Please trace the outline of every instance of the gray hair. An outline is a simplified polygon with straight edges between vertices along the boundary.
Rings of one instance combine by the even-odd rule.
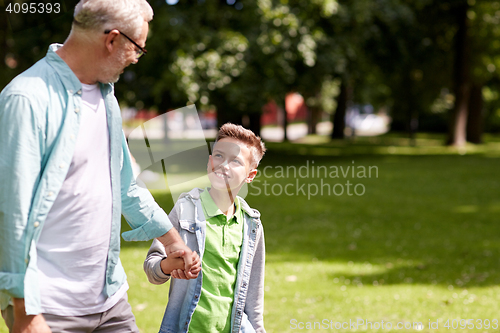
[[[147,0],[80,0],[75,8],[74,15],[74,27],[84,30],[94,30],[103,32],[106,30],[117,29],[131,35],[131,38],[139,38],[144,21],[148,22],[152,20],[153,16],[153,11]]]

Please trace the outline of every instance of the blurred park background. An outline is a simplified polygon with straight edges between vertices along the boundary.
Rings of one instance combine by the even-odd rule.
[[[407,332],[499,332],[500,271],[499,178],[500,132],[500,1],[460,0],[150,0],[155,13],[146,47],[149,53],[136,64],[127,68],[114,89],[123,111],[124,127],[127,134],[140,124],[166,112],[194,103],[207,136],[212,140],[217,126],[228,121],[244,125],[263,136],[269,149],[260,168],[269,167],[267,175],[262,172],[245,200],[262,212],[267,244],[266,301],[265,323],[269,332],[293,332],[292,320],[303,322],[340,321],[359,318],[374,322],[422,322],[425,327],[413,326]],[[51,0],[61,2],[61,13],[37,14],[6,12],[10,1],[0,0],[0,88],[44,56],[50,43],[63,43],[69,33],[75,1]],[[122,243],[122,258],[131,286],[129,297],[142,333],[157,332],[167,299],[168,286],[151,286],[141,269],[149,243]],[[363,178],[356,174],[300,178],[277,175],[278,167],[301,167],[313,164],[317,167],[377,167],[377,176]],[[297,181],[309,185],[363,184],[364,195],[284,195],[277,190]],[[152,192],[161,206],[169,212],[174,203],[168,190]],[[460,319],[474,319],[474,329],[460,326]],[[150,143],[161,145],[165,133],[160,132]],[[361,327],[351,332],[387,331]],[[439,321],[439,329],[429,329],[428,321]],[[270,186],[265,196],[264,181]],[[0,333],[7,332],[2,322]],[[168,115],[175,121],[175,111]]]

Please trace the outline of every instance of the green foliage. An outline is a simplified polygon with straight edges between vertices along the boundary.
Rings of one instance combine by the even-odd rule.
[[[391,109],[395,129],[403,129],[409,118],[432,116],[436,105],[441,104],[443,91],[453,92],[454,79],[452,75],[455,35],[457,30],[456,9],[467,2],[471,48],[471,69],[474,83],[486,86],[493,91],[499,91],[500,45],[500,1],[453,0],[439,1],[421,0],[415,1],[393,0],[370,1],[362,0],[257,0],[240,0],[231,5],[224,1],[180,1],[172,6],[161,0],[150,0],[155,16],[150,26],[150,35],[147,43],[148,53],[136,66],[130,66],[116,85],[116,94],[122,104],[157,109],[161,112],[195,102],[200,110],[216,108],[226,115],[260,113],[262,105],[272,98],[282,105],[285,94],[293,90],[301,93],[310,107],[319,107],[317,100],[325,93],[330,101],[336,94],[324,90],[333,79],[348,83],[353,88],[353,102]],[[16,75],[44,56],[48,45],[53,42],[63,42],[71,27],[73,4],[62,0],[62,12],[57,15],[9,15],[2,10],[0,22],[0,86],[4,86]],[[499,100],[490,98],[486,103],[486,120],[495,123]]]
[[[48,46],[53,43],[63,43],[69,33],[71,24],[74,3],[67,0],[62,0],[57,2],[61,4],[61,9],[59,13],[7,13],[6,6],[13,1],[0,1],[0,87],[3,88],[12,78],[32,65],[46,54]]]
[[[354,145],[336,141],[323,144],[268,144],[269,149],[260,167],[259,187],[265,180],[276,189],[296,181],[296,177],[282,177],[276,174],[277,166],[301,168],[309,160],[309,166],[344,167],[353,166],[378,166],[378,177],[362,178],[349,176],[345,178],[319,177],[299,178],[304,184],[343,183],[347,180],[365,185],[366,193],[361,196],[315,195],[309,201],[305,195],[256,195],[252,187],[246,201],[261,211],[265,230],[267,254],[265,293],[265,321],[268,332],[291,332],[290,319],[296,319],[302,322],[328,320],[340,321],[359,318],[374,321],[422,321],[426,326],[429,319],[444,324],[446,319],[498,319],[500,274],[497,268],[500,251],[499,226],[494,222],[500,209],[497,193],[500,189],[500,182],[497,175],[500,141],[499,137],[487,138],[487,144],[467,147],[473,152],[462,157],[456,148],[440,146],[444,137],[437,135],[418,135],[416,147],[408,147],[408,139],[393,134],[375,138],[359,138]],[[129,300],[142,332],[150,333],[158,331],[168,295],[168,285],[156,286],[149,284],[141,267],[150,243],[122,243],[121,258],[130,283]],[[167,212],[174,206],[167,192],[153,192],[157,201]],[[438,332],[474,332],[478,330],[450,330],[440,325]],[[7,333],[4,324],[0,322],[0,333]]]

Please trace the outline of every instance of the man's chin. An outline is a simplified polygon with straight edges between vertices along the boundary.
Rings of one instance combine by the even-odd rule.
[[[119,77],[108,79],[110,78],[106,79],[100,80],[98,81],[104,84],[113,83],[114,83],[118,82],[120,78],[120,76],[117,76]]]

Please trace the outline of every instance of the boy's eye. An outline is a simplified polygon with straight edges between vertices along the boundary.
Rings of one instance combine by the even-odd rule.
[[[241,161],[240,161],[236,159],[232,161],[234,162],[241,165],[242,164]]]
[[[221,158],[222,158],[222,155],[220,154],[215,154],[214,157]]]

